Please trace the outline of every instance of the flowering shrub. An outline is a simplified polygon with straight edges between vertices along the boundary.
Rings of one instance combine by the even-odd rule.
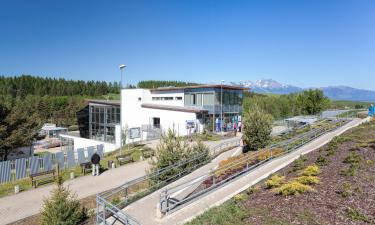
[[[292,181],[287,183],[286,183],[275,189],[274,190],[275,193],[281,195],[285,196],[292,195],[298,195],[302,193],[315,191],[314,190],[312,187],[301,183],[297,181]]]
[[[320,180],[318,177],[312,176],[299,176],[301,177],[297,177],[295,180],[302,184],[308,185],[317,184],[321,181]]]
[[[267,189],[268,188],[270,189],[275,188],[280,186],[284,183],[285,177],[283,176],[281,176],[277,174],[274,175],[270,177],[272,178],[269,178],[266,182]]]
[[[307,167],[302,171],[301,175],[306,176],[318,176],[316,175],[320,174],[320,168],[316,165],[311,165]]]

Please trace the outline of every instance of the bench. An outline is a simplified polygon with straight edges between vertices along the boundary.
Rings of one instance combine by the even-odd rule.
[[[31,183],[34,188],[36,188],[38,184],[38,181],[54,181],[55,179],[55,170],[48,170],[50,171],[46,171],[33,174],[30,175]]]
[[[133,160],[130,154],[126,154],[128,155],[121,155],[116,157],[117,163],[118,164],[121,166],[122,165],[133,161]]]
[[[90,162],[85,162],[80,164],[81,170],[81,174],[82,172],[84,176],[85,174],[92,171],[92,163]]]

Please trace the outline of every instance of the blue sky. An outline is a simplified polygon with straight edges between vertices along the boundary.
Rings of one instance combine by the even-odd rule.
[[[15,0],[7,1],[1,0],[0,7],[0,74],[7,75],[31,74],[36,75],[62,77],[69,79],[98,80],[114,81],[120,79],[118,65],[126,63],[125,79],[128,84],[147,79],[167,79],[203,82],[218,82],[223,79],[227,81],[254,80],[262,78],[271,78],[282,82],[304,87],[336,85],[342,85],[375,90],[375,0],[296,0],[222,1],[218,0],[206,1],[201,0],[149,1],[89,1]]]

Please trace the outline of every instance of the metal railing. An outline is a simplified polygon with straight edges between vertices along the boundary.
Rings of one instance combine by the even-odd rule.
[[[198,168],[204,165],[212,159],[223,152],[235,147],[239,146],[239,139],[229,140],[219,144],[210,149],[208,157],[205,153],[196,155],[186,160],[180,161],[177,163],[156,171],[151,172],[143,176],[125,183],[122,185],[113,189],[98,194],[96,198],[97,204],[97,224],[112,224],[112,221],[116,221],[126,225],[140,225],[141,223],[122,210],[126,206],[139,199],[171,183],[188,174]]]
[[[293,138],[268,147],[268,149],[244,154],[232,162],[218,168],[210,171],[201,176],[195,177],[183,183],[173,187],[163,190],[160,196],[160,211],[164,214],[171,213],[190,203],[194,200],[225,184],[263,164],[273,159],[289,153],[308,143],[326,133],[335,130],[345,124],[350,120],[340,119],[333,122],[326,126],[309,131]],[[179,199],[179,195],[184,197]],[[183,193],[184,191],[190,193]]]

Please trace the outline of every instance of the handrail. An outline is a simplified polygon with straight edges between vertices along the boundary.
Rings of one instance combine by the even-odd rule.
[[[266,150],[249,153],[245,156],[222,167],[217,168],[197,177],[191,179],[182,183],[164,190],[160,196],[160,203],[167,203],[161,205],[160,209],[162,213],[166,213],[173,210],[177,207],[182,205],[200,195],[207,192],[236,177],[247,172],[256,167],[274,158],[279,157],[288,153],[295,150],[301,146],[311,141],[324,134],[332,131],[342,126],[350,120],[340,119],[334,122],[330,125],[336,125],[333,127],[329,126],[318,128],[303,134],[299,135],[295,138],[293,138],[279,145],[274,146]],[[196,193],[189,194],[187,197],[173,204],[169,205],[168,201],[171,197],[173,195],[181,190],[206,180],[211,177],[214,181],[216,175],[223,171],[228,171],[231,169],[238,167],[239,166],[246,166],[246,167],[224,179],[212,184],[212,185]],[[279,148],[283,145],[283,151],[276,155],[272,155],[272,149]],[[258,157],[263,153],[268,151],[270,152],[269,156],[265,159],[259,161]],[[301,141],[301,143],[296,145],[289,149],[289,144],[293,143]],[[249,165],[250,160],[256,163],[252,165]]]

